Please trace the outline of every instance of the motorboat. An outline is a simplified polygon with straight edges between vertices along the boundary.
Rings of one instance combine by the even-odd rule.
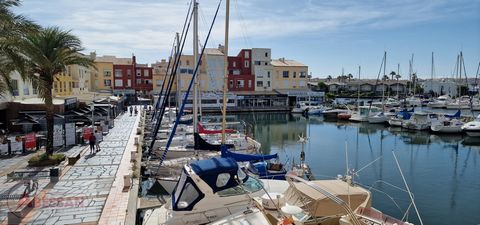
[[[385,102],[384,106],[385,105],[387,107],[399,107],[401,103],[397,100],[393,98],[388,98]]]
[[[480,137],[480,115],[478,116],[477,116],[475,120],[464,124],[461,128],[468,136],[475,137]]]
[[[438,119],[438,115],[436,113],[418,112],[414,112],[410,119],[406,120],[402,123],[402,127],[407,129],[414,130],[426,130],[430,129],[432,122],[433,121]]]
[[[446,108],[447,105],[450,104],[451,99],[450,96],[446,95],[441,95],[443,96],[440,96],[435,100],[428,103],[427,106],[433,108]]]
[[[285,167],[282,163],[271,162],[267,161],[260,161],[258,162],[248,162],[246,166],[245,167],[249,175],[255,176],[260,179],[268,179],[285,180],[285,176],[288,172]]]
[[[422,106],[422,102],[421,99],[418,98],[414,96],[412,96],[410,97],[405,99],[405,101],[407,105],[407,106],[412,107],[418,107]]]
[[[470,109],[470,97],[468,96],[462,96],[456,99],[456,100],[449,103],[446,106],[447,109]]]
[[[337,119],[338,114],[348,113],[350,111],[347,109],[329,109],[331,110],[327,110],[323,112],[324,119],[325,118],[333,118]]]
[[[370,124],[382,124],[388,121],[388,117],[383,113],[385,112],[379,112],[374,115],[368,117],[367,119]]]
[[[221,218],[240,212],[247,211],[252,197],[259,197],[269,193],[284,193],[288,187],[287,181],[273,180],[262,180],[255,178],[249,176],[241,170],[236,161],[230,158],[212,158],[210,159],[196,161],[184,166],[181,176],[169,200],[160,208],[150,210],[146,212],[144,217],[149,219],[143,223],[146,225],[161,224],[177,225],[183,225],[204,224],[213,222]]]
[[[351,121],[358,122],[366,122],[368,121],[368,117],[373,114],[374,115],[379,112],[381,112],[381,109],[377,107],[373,106],[360,106],[358,109],[358,110],[353,113],[352,114],[349,120]]]
[[[456,114],[450,115],[446,114],[442,116],[440,116],[438,120],[433,121],[430,127],[431,131],[441,133],[461,133],[462,131],[462,127],[464,124],[460,119],[461,112],[459,109]]]
[[[291,174],[287,174],[287,180],[289,184],[289,188],[283,193],[270,193],[260,197],[253,197],[251,207],[247,210],[238,212],[209,224],[214,225],[236,224],[240,225],[247,224],[264,225],[297,224],[329,224],[352,225],[354,224],[411,225],[410,223],[391,217],[372,207],[372,195],[368,190],[354,184],[347,179],[325,180],[306,181]]]
[[[324,113],[325,111],[331,109],[328,107],[326,107],[322,105],[318,105],[320,106],[313,106],[306,108],[304,113],[306,113],[308,115],[320,115]]]
[[[392,116],[388,119],[388,123],[390,126],[397,127],[402,127],[404,121],[409,120],[411,116],[411,113],[413,113],[413,108],[410,112],[405,109],[401,111]]]
[[[291,112],[294,113],[304,113],[308,108],[318,106],[318,104],[317,102],[307,101],[301,101],[303,102],[298,102],[292,110]]]
[[[348,120],[350,119],[352,115],[351,111],[349,111],[344,113],[340,113],[337,115],[337,119],[340,120]]]

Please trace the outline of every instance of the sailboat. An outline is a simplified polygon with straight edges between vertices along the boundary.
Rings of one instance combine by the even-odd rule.
[[[460,120],[461,112],[459,109],[455,114],[451,115],[446,114],[441,116],[436,120],[432,122],[430,127],[431,131],[441,133],[461,133],[462,131],[462,126],[465,124]]]
[[[382,83],[382,92],[381,111],[376,113],[370,113],[367,118],[368,122],[372,124],[382,124],[387,122],[388,121],[388,117],[386,116],[384,112],[385,108],[385,86],[387,86],[386,84]],[[383,66],[384,78],[386,75],[386,60],[387,54],[385,51],[383,61],[382,60]],[[371,105],[375,105],[375,103],[371,103]],[[377,77],[377,83],[378,81],[379,77],[378,79]]]

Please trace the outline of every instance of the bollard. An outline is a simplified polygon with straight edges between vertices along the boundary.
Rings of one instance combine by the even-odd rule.
[[[129,174],[125,174],[124,177],[124,185],[123,189],[124,191],[129,189],[131,185],[131,175]]]
[[[53,183],[58,182],[60,173],[60,171],[58,167],[52,167],[49,172],[50,178],[50,182]]]

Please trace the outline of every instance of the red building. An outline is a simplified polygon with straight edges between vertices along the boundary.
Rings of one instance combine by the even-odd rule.
[[[149,94],[153,89],[152,78],[153,68],[148,66],[147,64],[136,64],[136,57],[132,55],[132,60],[125,61],[116,63],[115,62],[113,66],[114,74],[113,89],[119,91],[119,90],[126,91],[138,92],[144,94]]]
[[[250,49],[242,49],[239,54],[235,57],[228,57],[228,72],[229,70],[228,78],[229,82],[228,89],[230,91],[254,91],[255,87],[255,76],[252,72],[252,57]]]

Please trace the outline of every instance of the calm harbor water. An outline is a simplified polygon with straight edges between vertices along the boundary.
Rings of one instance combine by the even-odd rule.
[[[264,153],[279,153],[282,162],[299,162],[299,157],[302,146],[298,141],[299,135],[306,135],[311,139],[305,145],[306,159],[317,179],[333,178],[340,174],[344,175],[346,171],[346,148],[348,152],[348,168],[358,170],[381,156],[381,158],[369,166],[360,171],[355,180],[365,186],[370,187],[373,194],[373,205],[384,212],[401,219],[410,203],[407,193],[396,188],[391,185],[405,189],[402,179],[391,152],[395,152],[406,179],[415,197],[416,203],[424,224],[448,225],[463,224],[480,224],[480,139],[459,135],[439,135],[422,132],[406,131],[399,128],[386,127],[382,125],[372,125],[364,123],[334,122],[324,121],[322,117],[314,117],[306,118],[300,115],[294,115],[286,113],[251,113],[235,115],[235,119],[244,121],[251,125],[250,129],[254,131],[254,138],[260,142]],[[409,211],[408,220],[419,225],[413,207]],[[394,199],[396,203],[392,201],[390,197]]]

